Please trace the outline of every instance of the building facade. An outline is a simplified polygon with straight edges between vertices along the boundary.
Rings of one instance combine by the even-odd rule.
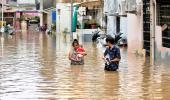
[[[101,2],[98,0],[73,0],[73,10],[72,14],[73,18],[73,25],[74,27],[77,26],[76,28],[79,29],[93,29],[97,28],[98,25],[102,26],[102,11]],[[57,18],[57,27],[60,32],[62,32],[66,29],[68,29],[69,33],[71,30],[71,4],[70,0],[59,0],[57,3],[57,8],[56,10],[58,15]],[[78,9],[76,8],[77,6],[78,8]],[[75,19],[75,16],[77,18]],[[77,20],[78,21],[74,21],[76,20]],[[95,25],[92,25],[93,24]]]
[[[137,0],[133,5],[137,6],[136,7],[134,11],[135,12],[128,13],[128,23],[127,21],[128,29],[128,38],[129,52],[131,52],[138,51],[140,54],[143,48],[146,52],[146,55],[150,56],[152,62],[156,61],[159,62],[166,62],[170,57],[170,33],[169,28],[170,14],[169,16],[170,1],[166,0],[140,0],[142,1]]]
[[[114,38],[115,34],[120,33],[124,33],[124,34],[126,38],[127,32],[127,14],[125,12],[125,7],[126,1],[124,0],[104,0],[104,12],[103,12],[107,19],[107,34],[109,34],[113,36]]]
[[[170,60],[170,9],[169,11],[170,7],[170,1],[168,0],[156,0],[156,2],[151,1],[150,3],[151,7],[151,11],[152,15],[156,15],[155,16],[151,16],[151,19],[154,20],[155,26],[151,27],[151,30],[153,30],[151,33],[153,34],[151,35],[155,37],[154,43],[156,44],[154,44],[155,52],[154,50],[156,60],[163,62],[169,63],[168,60],[169,58]]]
[[[57,18],[52,18],[56,16],[56,0],[40,0],[40,4],[39,2],[40,8],[39,6],[40,10],[41,13],[39,14],[40,18],[40,26],[42,26],[46,24],[47,24],[48,28],[51,28],[52,24],[55,24],[56,22],[56,20],[53,20]]]
[[[16,13],[15,15],[16,9],[5,5],[12,4],[16,4],[16,0],[11,1],[9,0],[1,0],[0,2],[1,4],[1,8],[2,6],[2,1],[3,3],[3,20],[5,24],[9,24],[13,26],[15,23],[15,19]],[[2,20],[2,7],[1,10],[1,15],[0,20]]]

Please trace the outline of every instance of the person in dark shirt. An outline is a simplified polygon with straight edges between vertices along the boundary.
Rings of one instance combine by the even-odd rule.
[[[121,59],[120,49],[119,48],[115,46],[115,42],[114,38],[110,37],[107,37],[106,39],[107,47],[104,53],[104,57],[103,58],[105,62],[105,70],[110,71],[116,71],[118,69],[119,65],[119,63]]]

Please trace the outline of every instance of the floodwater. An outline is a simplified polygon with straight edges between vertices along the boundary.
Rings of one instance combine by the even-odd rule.
[[[85,65],[79,66],[71,66],[67,56],[68,51],[71,45],[69,40],[69,36],[65,38],[60,34],[56,36],[57,37],[31,31],[27,32],[18,33],[13,36],[4,36],[4,38],[1,37],[0,48],[0,100],[170,100],[170,67],[162,64],[155,66],[149,66],[149,64],[144,62],[144,60],[142,57],[128,54],[126,48],[121,48],[122,59],[120,65],[120,69],[116,72],[107,72],[103,70],[104,64],[101,59],[102,55],[102,49],[98,47],[90,42],[82,42],[82,43],[88,54],[85,60]]]

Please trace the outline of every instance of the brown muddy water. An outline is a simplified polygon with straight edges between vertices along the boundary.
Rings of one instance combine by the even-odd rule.
[[[170,100],[170,67],[163,64],[152,66],[144,62],[142,57],[136,56],[132,54],[128,54],[126,48],[121,48],[121,52],[122,58],[118,72],[106,72],[103,70],[104,66],[104,63],[101,58],[103,50],[90,42],[81,42],[86,50],[88,55],[85,59],[85,65],[81,66],[71,66],[69,61],[67,58],[67,54],[71,44],[68,37],[64,40],[62,35],[52,36],[40,33],[30,33],[25,32],[21,33],[18,33],[12,37],[4,35],[3,39],[1,35],[0,50],[0,100]]]

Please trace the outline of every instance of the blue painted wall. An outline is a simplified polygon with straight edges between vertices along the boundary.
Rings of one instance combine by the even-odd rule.
[[[56,11],[52,11],[52,23],[55,24],[56,24],[56,15],[57,17]]]

